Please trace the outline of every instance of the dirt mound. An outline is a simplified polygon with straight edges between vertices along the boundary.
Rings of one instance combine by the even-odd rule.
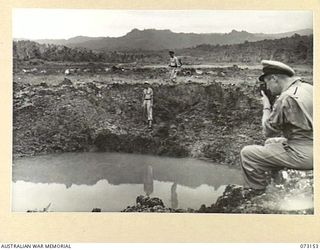
[[[287,177],[279,182],[278,180],[272,179],[270,184],[267,188],[265,192],[257,192],[253,190],[243,188],[242,186],[232,185],[227,186],[222,196],[218,198],[216,202],[209,207],[203,205],[198,212],[209,213],[247,213],[278,214],[314,214],[313,195],[313,171],[306,171],[288,170],[282,172],[285,172]]]
[[[154,197],[153,198],[146,196],[141,196],[143,195],[136,197],[136,204],[133,206],[129,206],[125,209],[120,212],[157,212],[164,213],[162,212],[171,213],[192,212],[195,210],[191,209],[175,209],[166,207],[161,199]]]

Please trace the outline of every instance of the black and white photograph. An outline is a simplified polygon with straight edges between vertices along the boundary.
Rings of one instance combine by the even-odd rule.
[[[313,134],[313,12],[304,10],[144,10],[13,8],[12,13],[12,84],[12,167],[11,212],[79,212],[174,213],[279,214],[314,215]]]

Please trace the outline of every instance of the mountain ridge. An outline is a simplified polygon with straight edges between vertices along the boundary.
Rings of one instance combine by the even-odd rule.
[[[155,29],[148,29],[140,30],[136,28],[121,37],[96,37],[78,36],[67,39],[38,39],[32,40],[41,44],[49,44],[62,45],[74,48],[84,48],[96,51],[118,51],[141,50],[150,50],[179,49],[194,47],[200,45],[200,44],[219,45],[239,44],[247,41],[252,42],[268,39],[277,39],[291,36],[295,34],[304,35],[309,35],[313,33],[313,29],[305,29],[281,33],[270,34],[258,33],[250,33],[246,31],[238,31],[234,29],[228,33],[181,33],[174,32],[168,29],[159,30]]]

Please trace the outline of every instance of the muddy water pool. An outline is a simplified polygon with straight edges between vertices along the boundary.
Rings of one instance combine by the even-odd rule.
[[[120,211],[127,207],[135,204],[136,197],[140,195],[147,195],[161,198],[167,207],[178,208],[188,208],[199,209],[202,204],[209,205],[215,202],[217,198],[223,193],[226,185],[231,183],[242,184],[241,171],[224,165],[218,165],[205,161],[187,158],[172,158],[144,155],[117,153],[64,153],[22,158],[13,160],[12,205],[12,211],[19,212],[24,212],[28,210],[40,210],[51,204],[48,211],[65,212],[89,212],[94,208],[99,208],[104,212],[113,212]]]

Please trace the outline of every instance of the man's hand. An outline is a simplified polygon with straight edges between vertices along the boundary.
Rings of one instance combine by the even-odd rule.
[[[262,89],[261,92],[262,98],[261,98],[264,110],[265,109],[271,109],[271,105],[269,99],[266,95]]]

